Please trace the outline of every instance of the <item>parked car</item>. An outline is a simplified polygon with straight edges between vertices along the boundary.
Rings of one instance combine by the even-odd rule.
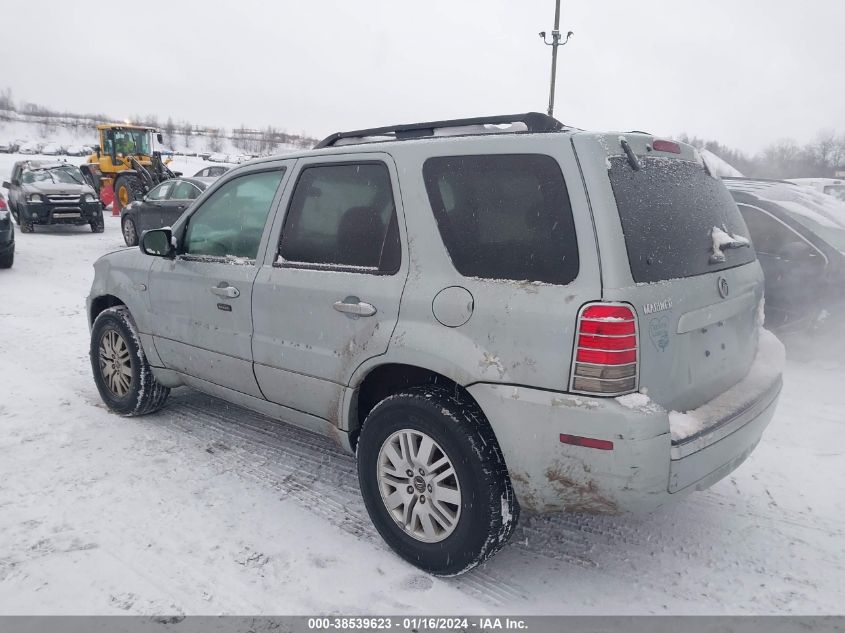
[[[614,514],[646,511],[710,486],[736,468],[754,449],[773,414],[780,390],[783,347],[761,324],[763,275],[740,214],[721,180],[710,174],[693,147],[638,133],[590,133],[567,128],[549,116],[532,114],[427,123],[334,134],[309,151],[255,161],[231,170],[214,182],[172,227],[146,231],[139,246],[99,258],[88,303],[92,368],[98,390],[109,409],[129,417],[161,409],[171,388],[184,384],[333,438],[357,456],[359,484],[370,517],[383,538],[406,560],[434,574],[461,574],[507,543],[522,510],[544,513],[561,510]]]
[[[227,154],[222,153],[214,153],[210,154],[207,160],[213,162],[230,162]]]
[[[845,317],[845,205],[829,196],[790,182],[731,178],[724,181],[737,203],[748,228],[765,275],[765,316],[766,326],[777,331],[787,332],[821,327],[829,314]]]
[[[795,179],[788,179],[789,182],[810,187],[821,192],[835,197],[845,202],[845,179],[837,178],[797,178]]]
[[[33,232],[36,225],[68,224],[79,225],[89,224],[94,233],[104,232],[104,222],[101,204],[92,188],[86,184],[78,167],[62,162],[29,160],[16,162],[13,167],[10,182],[3,182],[3,187],[9,190],[9,203],[12,215],[24,234]]]
[[[64,153],[62,148],[60,145],[52,143],[47,143],[41,148],[40,153],[44,155],[53,156],[60,155]]]
[[[20,154],[29,155],[34,155],[40,153],[41,147],[40,143],[34,142],[27,142],[20,145],[18,151]]]
[[[13,153],[17,152],[19,148],[18,144],[13,141],[0,141],[0,153]]]
[[[200,178],[216,178],[222,175],[226,172],[232,167],[224,165],[215,165],[213,166],[205,167],[196,173],[193,177]]]
[[[89,155],[92,153],[89,148],[82,146],[77,145],[73,145],[66,148],[65,153],[69,156],[80,157]]]
[[[4,195],[0,192],[0,269],[7,269],[12,267],[14,261],[15,247],[15,233],[8,205]]]
[[[143,199],[135,201],[121,209],[121,227],[126,246],[136,246],[142,233],[147,230],[172,225],[192,202],[216,179],[212,178],[198,178],[180,178],[168,180],[153,188]]]

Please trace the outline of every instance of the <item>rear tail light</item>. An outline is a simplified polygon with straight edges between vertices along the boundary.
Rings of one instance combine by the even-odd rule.
[[[2,197],[0,197],[0,209],[6,209],[7,207],[7,205],[5,199]]]
[[[677,154],[681,154],[681,149],[679,144],[675,142],[666,140],[654,140],[652,144],[653,151],[659,151],[672,153]]]
[[[614,396],[636,391],[638,387],[638,332],[636,315],[631,307],[625,304],[593,303],[583,307],[579,313],[570,389],[576,392],[594,395]]]

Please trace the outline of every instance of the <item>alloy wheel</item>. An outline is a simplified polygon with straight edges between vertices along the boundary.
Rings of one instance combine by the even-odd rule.
[[[129,349],[123,337],[116,330],[108,329],[102,335],[99,347],[99,358],[101,375],[107,387],[112,394],[119,398],[125,397],[131,388],[132,380],[132,362]]]
[[[137,238],[134,222],[130,219],[126,219],[124,223],[123,228],[123,233],[125,241],[127,245],[131,245],[135,243]]]
[[[384,442],[378,454],[377,473],[380,494],[386,508],[394,520],[409,535],[417,540],[428,543],[437,543],[447,538],[454,532],[461,515],[461,492],[457,474],[451,461],[443,449],[428,435],[418,430],[404,429],[392,433]]]

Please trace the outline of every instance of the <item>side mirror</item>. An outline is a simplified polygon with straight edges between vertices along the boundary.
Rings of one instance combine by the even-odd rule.
[[[159,132],[156,134],[156,138],[159,144],[163,144],[163,137],[161,132]]]
[[[3,181],[2,183],[2,187],[8,189],[12,188],[11,187],[10,183],[7,181]]]
[[[160,229],[154,229],[146,231],[142,236],[139,245],[140,250],[146,255],[162,257],[173,257],[174,249],[172,243],[172,231],[168,228],[162,228]]]

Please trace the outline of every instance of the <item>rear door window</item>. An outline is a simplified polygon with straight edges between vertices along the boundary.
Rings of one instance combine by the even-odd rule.
[[[170,199],[175,200],[191,200],[197,198],[200,192],[198,188],[191,183],[184,181],[178,181],[174,187]]]
[[[632,276],[635,282],[646,283],[705,274],[746,264],[757,259],[752,246],[724,249],[725,261],[712,262],[714,226],[731,235],[748,239],[749,233],[733,199],[721,181],[707,174],[702,165],[695,162],[657,157],[637,157],[641,168],[636,171],[624,156],[609,157],[610,164],[609,175],[624,234]]]
[[[579,259],[573,218],[567,189],[558,162],[550,156],[529,154],[434,157],[425,161],[423,172],[428,195],[442,239],[458,272],[466,277],[533,281],[566,285],[576,278],[579,268]]]

